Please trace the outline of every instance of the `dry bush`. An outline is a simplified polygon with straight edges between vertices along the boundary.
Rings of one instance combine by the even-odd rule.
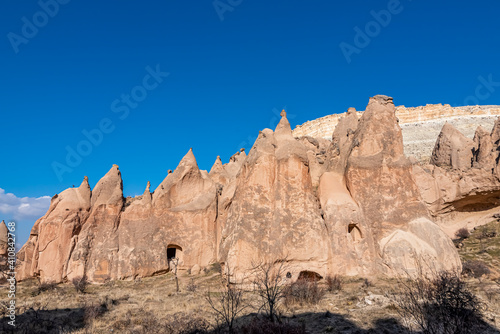
[[[85,293],[85,291],[89,283],[85,276],[79,276],[72,279],[72,283],[78,293]]]
[[[177,313],[169,316],[163,319],[158,318],[153,313],[142,308],[133,311],[129,310],[124,318],[113,323],[111,330],[120,333],[149,334],[208,334],[211,327],[207,321],[197,316],[191,314]]]
[[[198,287],[198,286],[194,281],[194,279],[190,279],[190,280],[186,287],[186,290],[193,293],[197,291]]]
[[[478,234],[475,235],[475,238],[479,240],[480,244],[480,253],[484,253],[486,252],[485,247],[483,240],[484,240],[496,237],[497,234],[496,231],[491,230],[486,227],[483,227]]]
[[[466,334],[479,333],[477,329],[481,322],[481,313],[482,305],[456,273],[448,272],[442,272],[428,276],[420,274],[417,278],[400,281],[401,292],[390,295],[396,305],[403,320],[408,328],[416,328],[426,334]]]
[[[327,289],[330,293],[331,292],[341,291],[343,286],[343,279],[339,275],[335,275],[333,276],[327,276],[325,280],[327,285]]]
[[[284,302],[286,306],[290,306],[296,304],[304,305],[305,304],[317,304],[324,296],[326,292],[323,288],[319,286],[318,282],[314,280],[300,279],[286,286],[284,290]]]
[[[86,305],[83,309],[84,314],[83,315],[84,322],[86,326],[86,328],[90,330],[90,332],[94,332],[94,323],[96,319],[104,314],[108,311],[108,308],[106,303],[97,304],[91,303],[93,304]]]
[[[465,262],[464,261],[463,266],[462,273],[467,276],[471,277],[478,278],[482,277],[483,275],[487,275],[491,273],[490,269],[488,267],[485,262],[478,260],[470,260]]]
[[[53,282],[46,282],[42,283],[38,283],[38,285],[35,291],[32,292],[32,296],[37,296],[41,294],[42,292],[51,291],[55,290],[57,288],[57,284]]]
[[[231,281],[232,274],[230,270],[230,265],[225,265],[225,275],[221,275],[219,292],[212,293],[208,291],[205,298],[212,310],[219,330],[223,328],[228,330],[232,334],[234,330],[234,323],[236,318],[243,313],[248,306],[245,299],[245,293],[241,286],[241,285],[232,284]]]
[[[373,285],[373,283],[367,278],[365,278],[363,279],[362,288],[366,288],[374,286]]]
[[[272,322],[280,319],[281,313],[280,307],[286,287],[288,268],[286,256],[281,259],[267,262],[253,263],[253,278],[254,292],[256,293],[260,303],[259,311],[263,311],[267,318]]]
[[[300,325],[294,325],[284,322],[272,322],[268,319],[263,319],[256,316],[250,323],[243,325],[240,329],[240,333],[245,334],[273,334],[277,333],[284,334],[305,334],[306,332],[304,322]]]
[[[469,237],[470,235],[470,233],[468,229],[466,228],[460,228],[460,229],[456,231],[455,236],[460,239],[465,239]]]

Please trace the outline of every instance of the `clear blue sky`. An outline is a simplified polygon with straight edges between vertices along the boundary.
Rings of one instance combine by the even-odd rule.
[[[393,96],[397,105],[416,106],[431,103],[462,105],[467,99],[484,104],[500,104],[500,72],[498,64],[500,44],[500,3],[496,1],[446,1],[401,0],[398,6],[394,1],[295,1],[219,0],[215,9],[213,1],[101,1],[61,0],[56,9],[53,0],[39,2],[5,0],[0,15],[0,100],[2,144],[0,170],[0,219],[18,219],[19,241],[24,243],[36,216],[44,214],[49,201],[41,196],[52,196],[73,185],[78,185],[87,174],[92,187],[115,163],[119,165],[123,175],[125,196],[141,194],[149,179],[154,189],[192,146],[201,169],[209,169],[218,154],[224,162],[241,147],[250,148],[260,129],[276,126],[277,111],[286,106],[292,126],[329,114],[344,112],[349,106],[363,110],[370,96],[384,94]],[[91,131],[100,127],[108,131],[91,146],[92,152],[69,167],[66,160],[67,148],[76,150],[86,138],[82,131]],[[340,46],[342,42],[358,49],[347,62]],[[54,169],[54,162],[71,168],[58,176]],[[377,24],[373,14],[389,8],[390,19],[382,14]],[[365,34],[368,25],[369,41],[355,38],[360,29]],[[155,79],[147,74],[159,70],[162,74]],[[122,100],[133,92],[138,100]],[[494,81],[485,88],[483,81]]]

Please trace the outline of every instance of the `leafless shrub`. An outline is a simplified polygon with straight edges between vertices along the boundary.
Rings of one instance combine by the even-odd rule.
[[[466,228],[460,228],[460,229],[456,231],[455,236],[460,239],[465,239],[469,237],[470,235],[470,233],[468,229]]]
[[[55,289],[57,288],[57,284],[53,282],[42,282],[44,283],[39,283],[35,291],[32,292],[32,296],[37,296],[43,292],[56,290]]]
[[[286,306],[297,304],[303,305],[304,304],[317,304],[323,298],[325,294],[325,290],[319,286],[318,282],[314,280],[308,280],[300,279],[288,285],[287,285],[283,292],[284,294],[284,302]]]
[[[127,313],[126,318],[131,320],[120,323],[115,323],[114,327],[121,330],[131,328],[137,328],[133,333],[142,334],[159,334],[165,332],[162,327],[165,327],[161,322],[153,313],[142,308],[138,309],[133,312],[129,310]]]
[[[487,250],[485,250],[484,240],[491,238],[496,237],[497,234],[496,231],[493,231],[487,228],[488,227],[482,227],[480,231],[475,237],[479,240],[480,244],[481,251],[479,252],[483,253]]]
[[[222,327],[227,329],[229,333],[233,333],[235,320],[248,306],[245,300],[244,291],[240,285],[232,284],[231,281],[232,274],[230,270],[230,266],[226,264],[225,269],[225,275],[221,275],[221,282],[220,291],[212,293],[208,291],[205,298],[213,311],[219,329]]]
[[[178,294],[180,290],[179,287],[178,274],[177,274],[179,262],[179,258],[175,257],[177,258],[171,258],[169,261],[169,265],[170,269],[174,274],[174,276],[176,284],[176,291]]]
[[[124,318],[113,323],[110,330],[120,333],[149,334],[208,334],[211,327],[209,323],[204,319],[192,314],[178,313],[170,315],[165,318],[161,319],[151,312],[142,308],[133,311],[129,310]]]
[[[273,334],[277,333],[284,334],[305,334],[306,332],[304,322],[300,325],[295,325],[284,322],[272,322],[268,319],[263,319],[256,316],[250,323],[246,324],[241,327],[240,332],[244,334]]]
[[[91,330],[92,333],[94,330],[94,320],[106,313],[108,309],[108,308],[106,303],[97,304],[91,303],[93,304],[86,305],[84,308],[84,321],[86,325],[87,328]]]
[[[72,283],[75,288],[76,291],[80,293],[85,293],[85,291],[89,283],[85,276],[79,276],[72,279]]]
[[[194,281],[194,279],[190,279],[190,280],[186,287],[186,290],[193,293],[197,291],[198,287],[198,286]]]
[[[366,288],[374,286],[373,285],[373,283],[367,278],[365,278],[363,279],[362,288]]]
[[[268,319],[272,322],[280,319],[281,312],[280,307],[281,302],[285,295],[284,293],[286,288],[288,267],[287,262],[287,257],[285,256],[284,258],[272,261],[255,263],[253,265],[253,278],[254,290],[258,297],[260,302],[259,311],[263,311]]]
[[[479,278],[483,276],[483,275],[487,275],[491,273],[490,269],[488,267],[485,262],[478,260],[471,260],[464,262],[463,265],[462,273],[470,277]]]
[[[417,278],[400,281],[401,293],[395,293],[391,296],[408,328],[416,328],[426,334],[460,334],[477,333],[477,327],[481,321],[481,311],[482,305],[456,273],[448,272],[443,272],[427,276],[420,274]]]
[[[207,321],[201,318],[187,314],[181,313],[177,313],[173,315],[168,317],[161,333],[170,334],[202,334],[209,333],[210,325]]]
[[[334,292],[343,290],[342,289],[343,283],[343,279],[339,275],[336,275],[332,276],[327,276],[325,280],[327,285],[327,290],[330,292]]]

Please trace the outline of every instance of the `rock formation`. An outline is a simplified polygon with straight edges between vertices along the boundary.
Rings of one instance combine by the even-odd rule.
[[[414,156],[417,161],[427,163],[430,158],[437,138],[444,124],[447,122],[452,125],[459,131],[464,134],[467,138],[472,139],[478,126],[482,126],[486,131],[490,132],[496,120],[500,114],[500,106],[479,106],[451,107],[450,105],[434,104],[430,104],[425,106],[413,108],[402,106],[396,107],[396,116],[402,129],[405,155],[410,156]],[[330,115],[298,125],[293,131],[295,137],[311,136],[315,138],[321,138],[330,139],[339,121],[346,113]],[[357,112],[354,108],[350,108],[351,113],[354,112],[360,117],[363,112]]]
[[[391,97],[379,95],[371,98],[365,111],[360,113],[351,108],[339,119],[330,139],[295,135],[284,112],[275,130],[262,129],[248,155],[242,150],[231,157],[225,165],[218,156],[210,172],[200,171],[191,149],[173,172],[169,172],[161,184],[151,193],[149,182],[142,196],[123,199],[121,173],[115,164],[91,191],[86,177],[79,188],[70,188],[55,196],[47,213],[35,223],[28,241],[19,253],[18,277],[22,279],[38,275],[42,281],[65,281],[82,275],[94,282],[149,276],[169,272],[172,258],[178,258],[180,271],[194,273],[216,261],[229,265],[237,277],[245,275],[257,261],[268,261],[286,256],[293,277],[298,277],[302,271],[314,272],[322,276],[334,274],[351,275],[395,275],[404,270],[411,272],[417,270],[423,260],[435,270],[461,268],[461,263],[454,245],[437,223],[469,210],[481,210],[499,206],[498,151],[500,136],[500,120],[495,125],[492,132],[478,127],[474,140],[466,138],[450,124],[445,124],[435,144],[431,159],[419,165],[405,155],[404,137],[397,114],[413,119],[395,107]]]
[[[425,206],[421,202],[419,193],[411,172],[411,164],[404,155],[402,135],[396,119],[394,106],[391,98],[384,96],[377,96],[371,99],[366,110],[356,124],[354,113],[349,113],[339,122],[332,143],[341,143],[337,160],[345,163],[333,164],[332,171],[324,174],[320,184],[320,199],[326,214],[325,219],[333,245],[335,257],[334,263],[344,269],[341,274],[371,274],[384,273],[390,275],[402,269],[409,271],[417,270],[421,258],[431,259],[438,269],[449,269],[460,266],[460,261],[450,240],[430,218]]]
[[[477,212],[486,212],[500,206],[500,181],[498,172],[499,150],[499,142],[500,118],[496,121],[491,133],[487,132],[483,127],[479,126],[476,131],[473,142],[466,138],[449,124],[445,124],[435,146],[431,160],[427,165],[414,165],[413,171],[424,202],[428,207],[432,215],[449,224],[459,216]]]
[[[7,268],[8,252],[8,230],[6,225],[4,221],[3,220],[0,224],[0,282],[2,282],[6,279],[4,271],[7,271],[8,267]]]

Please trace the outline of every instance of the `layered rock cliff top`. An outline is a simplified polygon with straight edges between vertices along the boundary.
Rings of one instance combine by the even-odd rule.
[[[396,107],[396,115],[402,130],[405,154],[408,156],[413,156],[420,162],[428,163],[432,153],[436,139],[445,123],[448,122],[469,139],[473,138],[477,127],[481,126],[488,132],[492,130],[494,122],[500,114],[500,106],[474,106],[452,107],[448,104],[427,104],[426,106],[414,107],[410,107],[400,106]],[[294,137],[309,136],[319,138],[331,139],[335,128],[339,122],[340,118],[345,116],[347,112],[344,113],[329,115],[305,123],[301,125],[297,125],[293,132]],[[358,117],[361,117],[363,111],[357,111]],[[351,112],[355,111],[354,107],[349,109]]]

